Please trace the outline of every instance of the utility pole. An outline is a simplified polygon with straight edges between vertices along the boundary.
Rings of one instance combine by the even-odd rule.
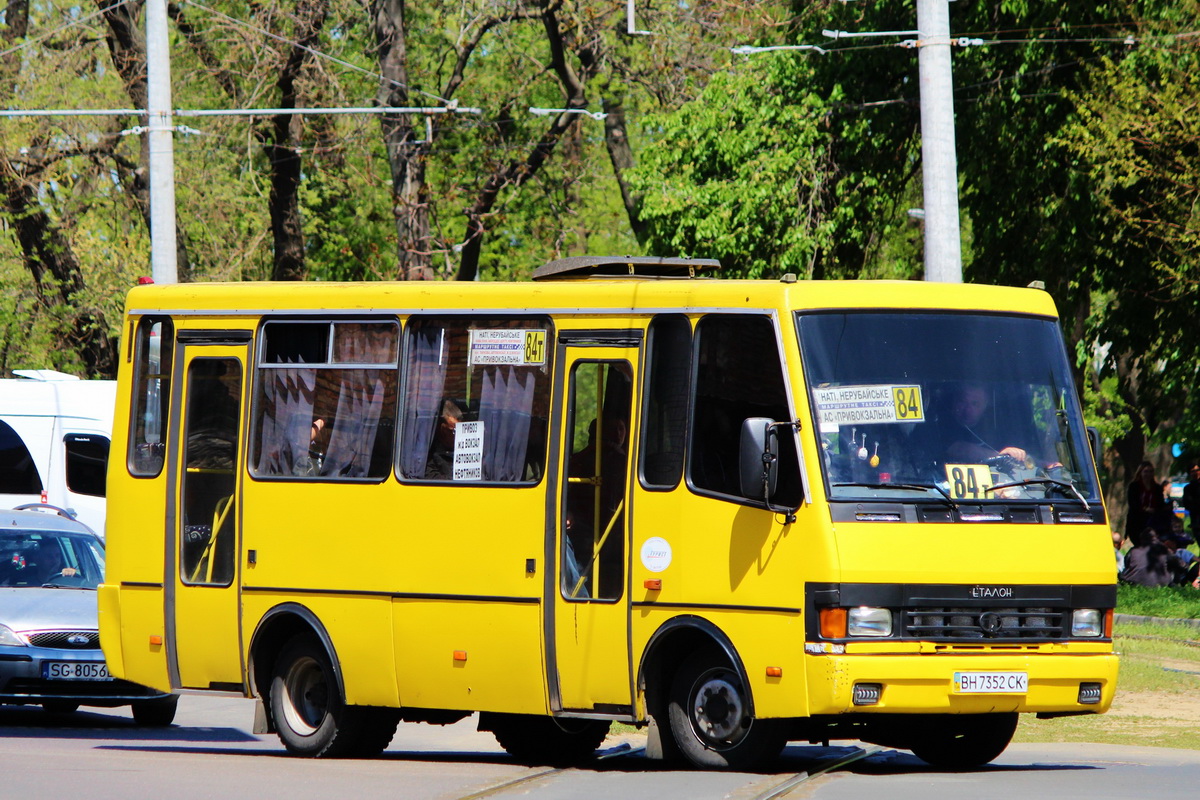
[[[962,268],[955,137],[948,0],[917,0],[918,54],[924,205],[924,251],[925,281],[962,283]]]
[[[151,273],[155,284],[172,284],[177,282],[175,195],[173,153],[173,127],[168,30],[167,0],[145,0],[146,23],[148,140],[150,192]]]

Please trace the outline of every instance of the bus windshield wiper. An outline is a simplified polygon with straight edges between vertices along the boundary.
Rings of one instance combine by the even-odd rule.
[[[1049,478],[1030,478],[992,486],[984,488],[985,493],[1007,488],[1034,485],[1055,486],[1068,491],[1074,495],[1083,506],[1085,511],[1090,512],[1090,507],[1086,499],[1073,484],[1065,481]]]
[[[831,484],[835,487],[857,487],[873,489],[895,489],[918,490],[925,492],[932,490],[936,491],[947,505],[957,511],[959,507],[945,490],[935,484],[885,483],[846,482]]]

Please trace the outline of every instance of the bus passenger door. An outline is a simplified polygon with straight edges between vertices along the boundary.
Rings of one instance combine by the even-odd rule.
[[[187,343],[185,331],[180,331],[176,361],[183,369],[177,372],[172,430],[182,431],[171,458],[173,504],[168,552],[173,554],[166,599],[169,666],[173,685],[188,688],[241,690],[243,675],[241,651],[239,600],[240,505],[242,450],[240,436],[248,345],[228,342]]]
[[[637,348],[606,346],[603,340],[584,346],[564,346],[560,338],[558,374],[566,377],[558,402],[558,481],[552,526],[557,579],[547,582],[549,680],[552,710],[613,714],[628,713],[632,703],[629,643],[630,596],[628,582],[630,444]]]

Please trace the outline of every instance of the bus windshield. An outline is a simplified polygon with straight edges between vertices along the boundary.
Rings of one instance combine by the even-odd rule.
[[[811,404],[819,436],[825,482],[831,500],[928,500],[953,503],[1075,502],[1085,506],[1098,502],[1097,483],[1060,333],[1053,319],[966,313],[849,312],[796,314]]]

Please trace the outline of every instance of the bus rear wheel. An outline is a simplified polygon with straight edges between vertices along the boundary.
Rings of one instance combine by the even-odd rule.
[[[280,739],[290,753],[310,757],[334,757],[354,753],[357,735],[361,732],[355,722],[357,709],[346,706],[338,688],[331,661],[324,648],[309,636],[296,636],[285,645],[275,663],[270,689],[270,712]]]
[[[949,769],[971,769],[991,762],[1005,750],[1014,735],[1018,720],[1017,713],[940,715],[917,726],[909,748],[917,757],[933,766]]]
[[[491,730],[499,743],[509,754],[522,762],[558,766],[577,764],[592,756],[608,734],[611,724],[606,721],[560,718],[536,715],[502,714],[488,714],[481,718],[480,730]]]
[[[712,650],[703,650],[692,655],[677,671],[672,682],[668,711],[671,735],[685,757],[693,764],[703,768],[753,770],[777,757],[786,743],[786,729],[781,721],[757,719],[750,716],[750,697],[739,675],[724,655]]]

